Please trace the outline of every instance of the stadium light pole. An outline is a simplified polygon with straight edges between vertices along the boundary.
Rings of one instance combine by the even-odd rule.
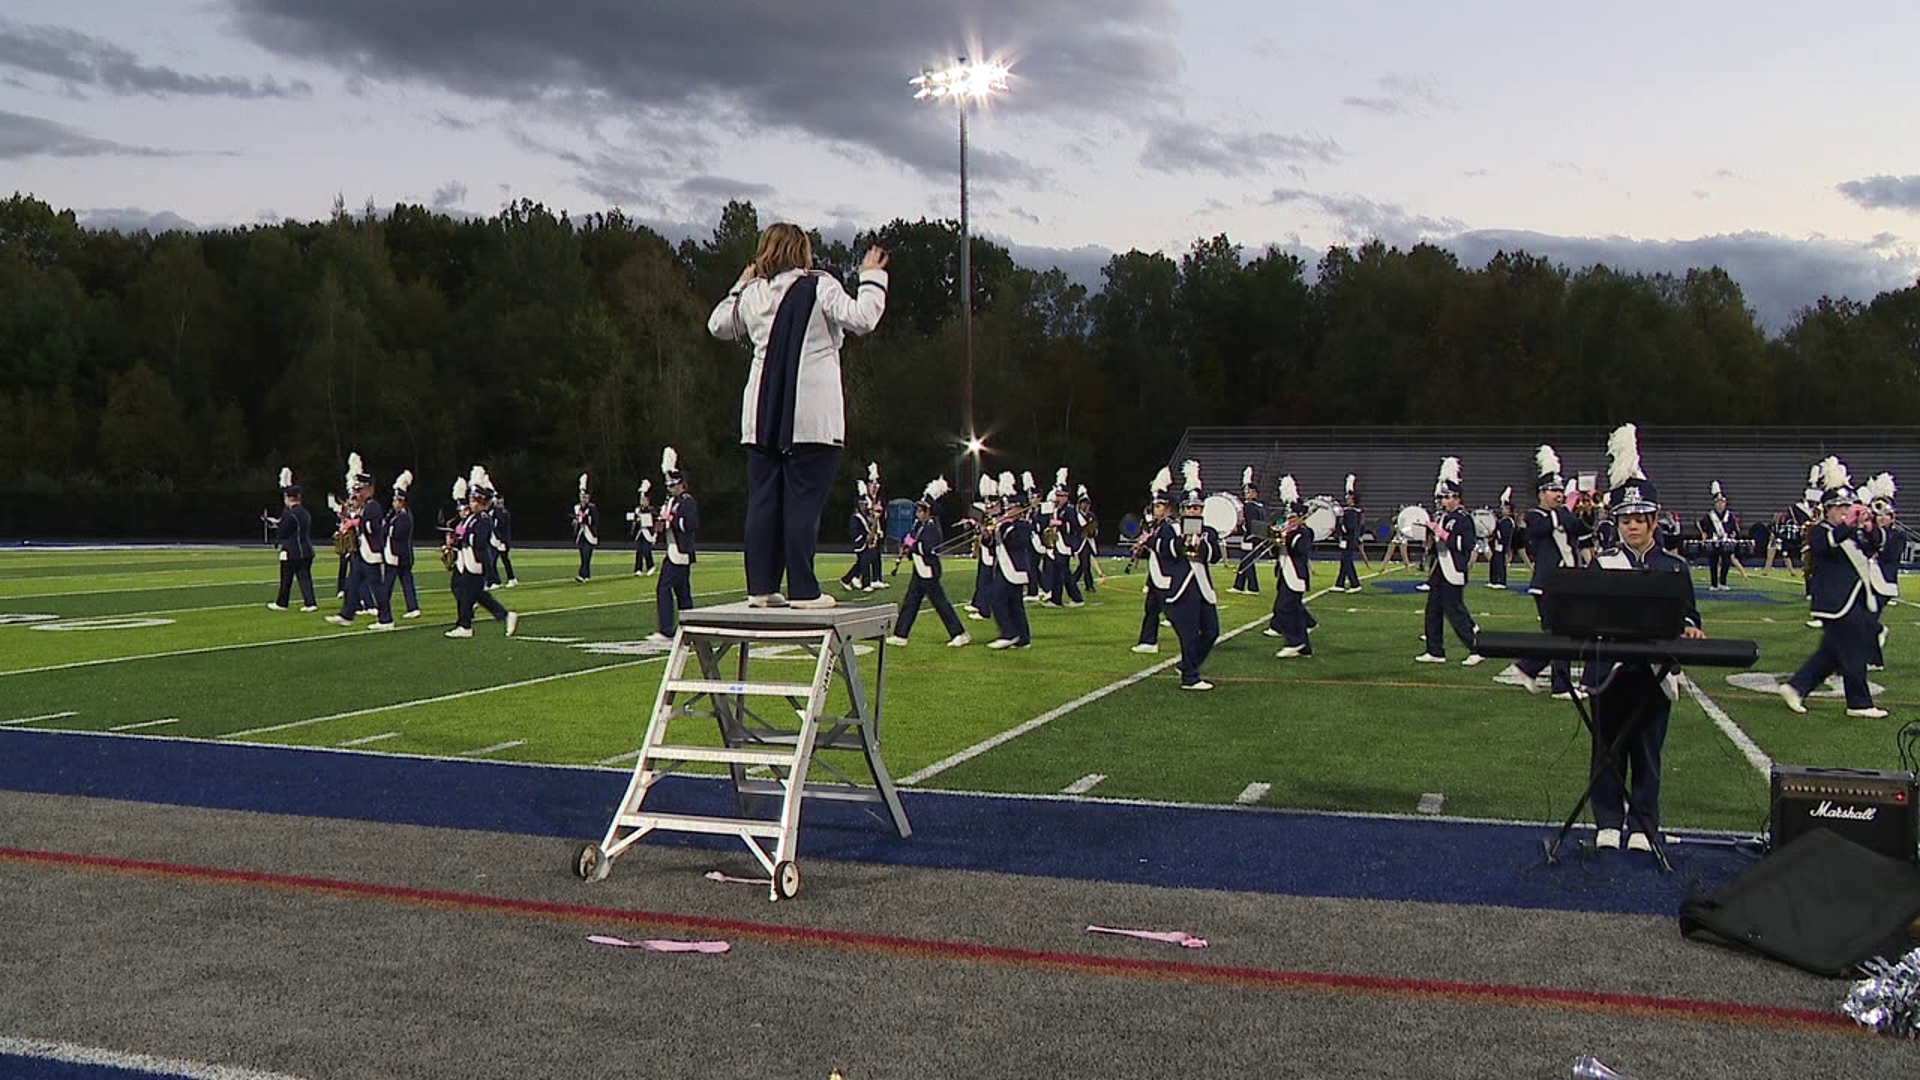
[[[956,104],[959,121],[960,245],[960,284],[962,295],[963,377],[962,396],[963,424],[967,446],[973,465],[972,486],[977,489],[980,441],[974,420],[973,401],[970,229],[967,177],[967,121],[969,106],[1007,89],[1008,67],[999,63],[972,63],[962,55],[953,65],[943,69],[927,69],[908,82],[916,88],[915,100],[951,100]]]

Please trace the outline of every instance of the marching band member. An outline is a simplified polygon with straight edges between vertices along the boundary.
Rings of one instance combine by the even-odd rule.
[[[475,606],[483,607],[505,626],[505,635],[511,637],[517,630],[519,614],[508,610],[485,589],[487,568],[501,553],[502,545],[495,533],[495,520],[490,511],[495,492],[491,479],[483,466],[472,467],[466,486],[468,513],[456,523],[446,542],[456,553],[452,586],[456,602],[456,626],[445,633],[448,638],[472,638]]]
[[[265,519],[276,529],[280,582],[276,600],[266,605],[271,610],[284,612],[288,608],[293,583],[298,580],[303,600],[302,612],[317,611],[311,571],[315,555],[311,537],[311,518],[304,506],[301,486],[294,482],[291,468],[282,467],[278,478],[284,509],[279,517]]]
[[[336,524],[334,530],[337,558],[336,585],[336,598],[344,598],[352,548],[352,534],[358,523],[353,521],[350,503],[351,495],[344,501],[330,492],[327,498],[328,510],[334,515]],[[352,485],[350,479],[346,487],[350,494]],[[344,544],[339,540],[344,534],[346,538]]]
[[[410,510],[410,489],[414,478],[410,470],[405,470],[394,481],[392,491],[393,511],[388,517],[383,555],[386,566],[383,585],[383,605],[391,612],[391,600],[396,581],[400,586],[407,607],[403,617],[411,619],[421,617],[414,574],[413,517]]]
[[[1098,524],[1087,488],[1082,484],[1077,486],[1076,509],[1082,522],[1081,538],[1075,556],[1076,562],[1072,580],[1079,584],[1084,594],[1090,594],[1096,591],[1095,561],[1097,557],[1097,532]]]
[[[1520,532],[1533,570],[1528,592],[1534,599],[1543,630],[1545,625],[1544,576],[1557,568],[1578,566],[1577,555],[1581,539],[1587,534],[1584,523],[1566,506],[1568,482],[1561,472],[1561,461],[1553,447],[1543,444],[1535,450],[1537,505],[1528,511]],[[1538,693],[1542,688],[1538,681],[1540,673],[1551,668],[1549,687],[1555,697],[1569,698],[1575,693],[1568,661],[1543,661],[1525,657],[1516,664],[1530,693]]]
[[[749,456],[745,546],[748,603],[766,606],[784,602],[802,608],[832,607],[836,599],[822,592],[813,571],[820,521],[846,434],[840,350],[846,333],[867,334],[878,326],[887,304],[887,253],[870,247],[861,261],[859,282],[852,297],[833,276],[813,271],[810,239],[797,225],[780,222],[762,232],[754,259],[709,316],[708,332],[720,340],[750,339],[754,353],[742,396],[741,441]]]
[[[989,649],[1031,648],[1030,622],[1024,609],[1025,590],[1031,580],[1034,554],[1030,511],[1020,512],[1022,494],[1011,472],[1001,472],[998,482],[999,489],[1008,495],[1009,512],[1001,517],[993,532],[995,564],[1000,576],[995,591],[995,613],[999,636],[987,645]]]
[[[1150,521],[1143,522],[1133,548],[1136,559],[1143,551],[1148,557],[1147,583],[1143,586],[1144,608],[1140,632],[1136,644],[1131,651],[1146,654],[1158,653],[1158,636],[1164,609],[1164,589],[1171,576],[1161,568],[1152,546],[1160,528],[1172,511],[1172,477],[1170,469],[1162,467],[1150,484]]]
[[[1073,559],[1081,545],[1082,525],[1078,512],[1071,503],[1072,493],[1067,486],[1068,468],[1062,467],[1056,471],[1056,483],[1052,492],[1054,506],[1048,525],[1052,538],[1047,557],[1050,592],[1048,604],[1055,607],[1084,607],[1084,599],[1080,591]]]
[[[1473,520],[1462,508],[1461,468],[1457,457],[1444,458],[1438,480],[1441,514],[1438,520],[1430,521],[1427,529],[1434,543],[1436,559],[1428,581],[1429,589],[1425,611],[1425,651],[1415,659],[1423,663],[1445,663],[1444,624],[1449,622],[1469,652],[1462,666],[1475,666],[1485,659],[1474,650],[1476,627],[1464,603],[1464,590],[1475,539]]]
[[[1908,544],[1908,533],[1898,522],[1894,498],[1898,488],[1891,473],[1883,472],[1872,479],[1863,490],[1863,495],[1874,514],[1875,523],[1881,534],[1880,549],[1874,560],[1872,582],[1874,589],[1882,598],[1880,622],[1868,668],[1870,672],[1885,670],[1884,645],[1889,635],[1884,616],[1885,609],[1899,601],[1899,568]]]
[[[634,577],[652,575],[656,569],[652,550],[656,539],[654,508],[650,499],[651,479],[642,479],[638,489],[639,502],[628,518],[634,525],[635,553]]]
[[[994,617],[997,610],[998,572],[995,566],[995,551],[992,520],[999,508],[998,486],[993,476],[982,474],[978,483],[979,499],[974,505],[977,512],[972,520],[976,572],[974,589],[967,607],[971,619],[982,621]]]
[[[1285,528],[1277,550],[1276,600],[1268,628],[1284,640],[1284,646],[1274,655],[1281,659],[1313,656],[1309,633],[1318,624],[1306,606],[1306,595],[1310,588],[1310,564],[1314,541],[1313,532],[1303,526],[1307,505],[1300,499],[1295,479],[1287,474],[1279,484],[1280,512],[1285,515]]]
[[[1721,484],[1717,479],[1710,483],[1711,509],[1698,520],[1697,525],[1705,550],[1708,565],[1711,591],[1729,591],[1731,587],[1728,582],[1734,557],[1733,546],[1739,532],[1737,518],[1728,509],[1728,502]]]
[[[929,600],[948,633],[950,647],[962,647],[972,642],[946,595],[942,582],[942,565],[938,550],[943,538],[938,515],[938,500],[948,492],[949,486],[944,479],[936,479],[928,484],[916,505],[916,522],[914,528],[903,541],[912,561],[913,575],[903,599],[893,634],[886,639],[889,645],[906,646],[923,600]]]
[[[594,504],[589,486],[589,475],[583,472],[578,479],[578,499],[573,515],[574,538],[580,560],[575,582],[585,583],[591,579],[591,564],[594,551],[598,544],[597,527],[597,508]]]
[[[1363,532],[1363,512],[1360,506],[1355,474],[1346,474],[1343,501],[1344,505],[1336,521],[1335,536],[1340,556],[1340,565],[1333,588],[1348,593],[1357,593],[1363,590],[1355,563],[1356,554],[1362,554]],[[1402,540],[1404,558],[1404,540]]]
[[[1871,509],[1858,503],[1845,466],[1831,455],[1820,463],[1823,519],[1806,534],[1806,557],[1813,568],[1811,610],[1823,629],[1819,648],[1779,690],[1791,711],[1806,713],[1804,698],[1836,671],[1841,675],[1849,717],[1881,718],[1889,714],[1874,705],[1866,674],[1878,628],[1877,614],[1883,597],[1872,588],[1873,564],[1882,540]]]
[[[1629,850],[1652,851],[1660,828],[1661,758],[1673,701],[1679,696],[1677,664],[1587,663],[1581,680],[1592,700],[1592,747],[1590,765],[1594,779],[1592,799],[1596,849],[1619,850],[1624,832]],[[1686,623],[1683,638],[1705,638],[1701,618],[1694,600],[1690,569],[1684,558],[1659,548],[1654,525],[1660,509],[1655,485],[1641,471],[1635,426],[1627,423],[1609,437],[1609,501],[1618,517],[1621,542],[1597,552],[1593,565],[1609,571],[1648,571],[1680,573],[1686,579]],[[1620,756],[1613,757],[1611,747],[1624,737]]]
[[[498,557],[489,568],[488,588],[501,586],[504,575],[504,587],[516,587],[518,583],[511,559],[511,551],[513,546],[512,529],[512,516],[503,493],[496,487],[490,503],[490,514],[494,520],[494,539],[497,545]]]
[[[1266,535],[1267,509],[1259,498],[1259,490],[1254,482],[1254,469],[1247,465],[1242,474],[1243,493],[1242,513],[1243,521],[1239,543],[1241,550],[1232,587],[1227,591],[1232,594],[1259,595],[1258,560],[1257,551]]]
[[[1513,515],[1512,486],[1507,486],[1501,492],[1497,517],[1487,543],[1488,570],[1488,588],[1502,590],[1507,589],[1509,562],[1509,554],[1513,549],[1515,526]]]
[[[668,495],[663,507],[663,518],[667,539],[663,569],[656,585],[656,610],[658,629],[649,640],[663,641],[672,639],[677,623],[677,611],[693,607],[690,574],[697,555],[698,505],[689,492],[685,473],[679,468],[677,451],[670,446],[663,449],[661,468]],[[764,603],[755,606],[772,606]]]
[[[336,625],[350,626],[361,607],[363,598],[370,595],[376,604],[377,618],[373,630],[393,630],[395,626],[383,583],[385,559],[385,509],[374,496],[373,476],[364,471],[361,456],[354,452],[349,457],[348,471],[352,479],[352,493],[357,509],[353,554],[341,610],[326,620]]]
[[[870,462],[868,469],[867,492],[871,539],[866,552],[868,591],[891,587],[882,570],[882,563],[887,535],[884,520],[885,505],[877,462]]]
[[[1154,581],[1164,592],[1163,606],[1181,644],[1180,677],[1182,690],[1209,691],[1214,684],[1201,679],[1199,670],[1219,637],[1217,598],[1208,567],[1224,557],[1224,544],[1216,531],[1203,522],[1204,497],[1198,463],[1189,459],[1181,465],[1185,490],[1179,527],[1164,518],[1157,523],[1151,550],[1155,558],[1149,573],[1163,575],[1163,581]]]
[[[849,517],[848,528],[854,562],[840,580],[842,587],[858,591],[871,591],[874,587],[874,579],[869,576],[868,553],[875,543],[868,483],[865,479],[857,481],[857,498]]]
[[[1029,571],[1026,581],[1023,602],[1038,602],[1050,596],[1050,586],[1046,594],[1042,594],[1042,578],[1049,567],[1047,546],[1044,541],[1047,515],[1042,494],[1031,471],[1023,470],[1020,481],[1020,488],[1028,526],[1027,537],[1031,554],[1028,561]]]

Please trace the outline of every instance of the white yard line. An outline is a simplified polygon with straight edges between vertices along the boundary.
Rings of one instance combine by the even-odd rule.
[[[173,717],[110,727],[106,730],[113,732],[123,732],[168,725],[178,723],[180,718]]]
[[[338,745],[342,747],[353,747],[386,740],[400,736],[401,732],[385,732],[344,741]]]
[[[1244,790],[1236,797],[1235,802],[1240,805],[1255,805],[1271,791],[1271,784],[1263,782],[1254,782],[1248,784]]]
[[[1679,677],[1679,683],[1763,777],[1771,775],[1773,761],[1721,707],[1708,696],[1690,676],[1683,674]]]
[[[1084,776],[1061,789],[1062,794],[1076,795],[1083,794],[1089,791],[1107,778],[1105,774],[1092,773]]]
[[[76,596],[100,596],[153,591],[167,591],[215,587],[232,588],[277,588],[278,581],[274,580],[251,580],[121,588],[103,588],[34,594],[0,595],[0,603],[10,603],[15,601]]]
[[[303,727],[328,722],[467,698],[501,691],[515,689],[602,672],[622,669],[666,660],[666,653],[640,659],[441,695],[337,713],[228,733],[217,737],[223,740],[231,740]]]
[[[189,1080],[298,1080],[286,1074],[272,1073],[235,1066],[174,1060],[66,1043],[0,1036],[0,1054],[16,1057],[75,1065],[112,1068],[116,1071],[185,1078]]]
[[[1179,657],[1175,656],[1081,696],[1038,716],[942,759],[899,779],[896,784],[903,786],[917,784],[938,775],[1115,692],[1145,680],[1178,664]],[[1270,621],[1271,612],[1225,633],[1218,640],[1223,642]],[[1305,599],[1310,603],[1332,591],[1331,586],[1311,594]],[[1362,575],[1363,580],[1379,576],[1379,572]]]
[[[331,633],[293,638],[243,643],[113,657],[28,668],[0,671],[0,678],[156,659],[205,654],[325,640],[348,640],[356,638],[355,634],[336,630]],[[401,626],[401,632],[415,627]]]
[[[637,749],[628,752],[599,760],[597,764],[603,766],[607,766],[636,761],[641,751]]]
[[[528,740],[520,740],[514,740],[476,749],[462,752],[461,757],[479,757],[526,745]]]
[[[1436,815],[1440,813],[1444,805],[1445,799],[1443,793],[1422,793],[1417,803],[1416,812],[1425,815]]]
[[[72,711],[60,712],[0,721],[0,726],[21,725],[46,720],[62,719],[78,715]]]

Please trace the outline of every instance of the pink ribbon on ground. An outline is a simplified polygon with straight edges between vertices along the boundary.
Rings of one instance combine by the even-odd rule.
[[[1209,943],[1205,940],[1180,930],[1160,931],[1114,928],[1093,925],[1089,925],[1086,932],[1130,937],[1178,945],[1188,948],[1207,948]]]
[[[708,880],[721,883],[756,885],[766,886],[771,884],[771,879],[752,879],[730,876],[718,871],[710,871],[703,876]]]
[[[649,951],[667,953],[687,953],[720,954],[729,952],[731,945],[725,941],[679,941],[659,939],[632,941],[605,935],[590,935],[587,940],[596,944],[617,947],[643,949]]]

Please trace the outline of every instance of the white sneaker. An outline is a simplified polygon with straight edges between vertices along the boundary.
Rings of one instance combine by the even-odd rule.
[[[1238,588],[1229,588],[1226,593],[1233,595],[1241,595],[1244,591]]]
[[[300,610],[304,613],[311,613],[317,611],[318,609],[317,605],[305,605]]]
[[[1134,653],[1145,654],[1157,654],[1159,651],[1159,645],[1151,643],[1138,643],[1129,650]]]
[[[759,594],[749,595],[747,599],[748,606],[754,608],[774,608],[787,606],[787,599],[781,594],[776,592],[772,594]]]
[[[963,631],[962,633],[949,640],[947,646],[953,648],[964,647],[972,643],[971,636]]]
[[[408,619],[413,619],[421,617],[422,613],[421,609],[416,609],[405,612],[402,617]]]
[[[1436,656],[1429,653],[1423,653],[1415,658],[1415,662],[1434,664],[1443,664],[1447,662],[1445,657],[1441,656]]]
[[[1551,689],[1551,681],[1544,671],[1537,676],[1529,677],[1523,673],[1519,673],[1520,683],[1530,695],[1539,695]]]
[[[1072,608],[1079,608],[1085,606],[1085,602],[1069,600],[1064,605],[1065,607]]]
[[[1422,583],[1416,586],[1416,591],[1425,593],[1431,591],[1431,586],[1427,583]]]
[[[1477,653],[1472,653],[1462,661],[1462,666],[1471,667],[1477,666],[1485,661],[1485,657]]]
[[[805,600],[789,600],[787,606],[797,609],[808,610],[830,609],[837,605],[836,598],[823,592],[820,596]]]
[[[1270,627],[1262,630],[1263,636],[1278,638],[1283,636],[1281,632]]]
[[[1641,832],[1634,832],[1627,837],[1626,848],[1632,851],[1649,852],[1653,850],[1649,836]]]
[[[633,576],[640,577],[645,576],[644,571],[637,570],[633,572]]]
[[[520,618],[520,613],[511,611],[507,613],[505,621],[505,636],[510,637],[515,636]]]
[[[988,648],[995,650],[1002,650],[1010,648],[1015,644],[1014,639],[1002,638],[998,638],[988,643]]]
[[[1622,845],[1621,830],[1609,828],[1597,830],[1593,842],[1594,848],[1601,850],[1619,850]]]
[[[970,615],[979,615],[978,607],[970,603],[962,605],[962,609]]]
[[[1791,711],[1801,714],[1808,712],[1802,695],[1791,684],[1780,684],[1779,693]]]
[[[1869,664],[1866,668],[1867,671],[1871,673],[1878,673],[1883,672],[1886,670],[1884,665],[1878,664]]]
[[[907,638],[896,635],[888,635],[884,640],[887,645],[898,647],[906,647],[909,643]]]
[[[326,622],[339,626],[352,626],[352,620],[337,614],[326,616]]]
[[[369,631],[393,631],[397,629],[397,625],[392,622],[376,622],[368,626]]]
[[[1807,627],[1815,629],[1821,629],[1823,625],[1822,621],[1818,619],[1808,619],[1805,624]]]
[[[1295,658],[1304,655],[1304,647],[1300,646],[1287,646],[1277,651],[1275,656],[1282,659]]]
[[[274,602],[270,602],[265,605],[268,610],[283,612],[289,610],[286,606]]]
[[[1187,691],[1209,691],[1214,689],[1214,684],[1203,680],[1190,684],[1182,684],[1180,689]]]
[[[517,578],[511,578],[505,583],[508,588],[517,587],[518,583]]]
[[[461,627],[455,627],[445,633],[444,637],[453,638],[469,638],[473,637],[473,632],[471,628]]]
[[[1861,709],[1848,709],[1846,713],[1849,717],[1873,719],[1886,718],[1889,714],[1887,710],[1875,706]]]
[[[335,599],[344,599],[345,595],[344,591],[337,591]]]
[[[975,611],[971,611],[968,616],[969,619],[973,621],[985,621],[988,617]]]
[[[649,634],[645,640],[654,643],[666,643],[672,641],[671,637],[657,631]]]

